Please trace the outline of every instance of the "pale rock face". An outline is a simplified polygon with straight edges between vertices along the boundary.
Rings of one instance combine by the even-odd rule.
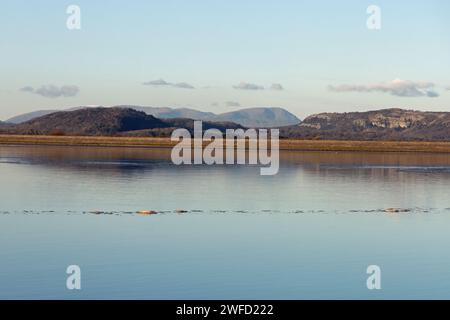
[[[369,116],[369,120],[371,125],[375,127],[383,128],[398,129],[396,128],[404,129],[409,128],[415,124],[423,121],[424,117],[419,114],[416,114],[413,112],[397,116],[399,117],[391,116],[385,116],[382,114],[377,114],[373,116]]]
[[[323,113],[325,114],[318,114],[312,115],[306,118],[299,126],[309,128],[320,129],[327,126],[327,125],[333,121],[333,114],[329,114]]]
[[[319,123],[302,123],[298,126],[303,127],[307,127],[317,129],[321,129],[321,124]]]
[[[357,119],[353,121],[353,125],[355,125],[355,126],[364,128],[367,127],[367,121],[364,119]]]
[[[334,113],[325,113],[313,115],[305,119],[300,126],[293,128],[291,127],[281,133],[284,137],[308,139],[336,140],[391,140],[450,141],[450,112],[426,112],[411,110],[406,110],[395,108],[360,112]]]
[[[313,116],[314,117],[318,119],[318,120],[322,120],[331,121],[331,116],[330,116],[327,114],[320,114]]]

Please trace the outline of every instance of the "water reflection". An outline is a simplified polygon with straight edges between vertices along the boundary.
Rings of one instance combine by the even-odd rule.
[[[15,210],[75,210],[81,212],[95,209],[110,211],[131,211],[143,209],[160,210],[171,210],[182,208],[190,210],[261,211],[266,210],[286,212],[321,210],[347,212],[351,210],[361,211],[382,210],[393,207],[430,209],[449,207],[445,191],[449,182],[450,155],[444,154],[377,153],[281,152],[280,172],[274,177],[260,176],[258,166],[174,166],[170,160],[170,149],[73,147],[24,147],[0,147],[0,173],[9,184],[0,186],[0,190],[5,197],[2,209]],[[27,203],[20,200],[23,192],[28,195]]]
[[[446,246],[450,239],[450,201],[448,196],[450,157],[443,154],[402,154],[368,153],[282,152],[279,175],[260,177],[258,167],[238,166],[173,166],[170,161],[170,149],[27,147],[1,147],[0,151],[0,242],[2,246],[0,253],[0,298],[72,298],[202,299],[397,298],[448,298],[450,290],[450,256]],[[67,292],[61,279],[67,264],[81,264],[87,286],[77,295]],[[367,266],[374,263],[383,267],[383,292],[369,292],[365,286]],[[146,216],[135,213],[142,210],[159,211],[157,215]]]

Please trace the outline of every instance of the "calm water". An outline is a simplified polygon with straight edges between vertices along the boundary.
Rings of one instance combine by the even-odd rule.
[[[32,147],[0,147],[0,298],[46,299],[51,298],[76,299],[136,298],[141,299],[291,299],[314,298],[450,298],[450,198],[448,194],[450,183],[450,155],[414,154],[285,152],[281,154],[281,168],[277,176],[259,176],[259,167],[227,166],[175,166],[170,163],[168,150],[92,148]],[[82,268],[82,290],[75,292],[66,290],[66,267],[74,263]],[[375,264],[382,268],[382,291],[369,291],[366,286],[366,267]],[[155,210],[163,212],[155,216],[135,215],[136,210]],[[390,207],[408,209],[408,213],[389,214],[383,211]],[[174,213],[178,209],[188,210],[183,214]],[[98,216],[91,211],[103,211]]]

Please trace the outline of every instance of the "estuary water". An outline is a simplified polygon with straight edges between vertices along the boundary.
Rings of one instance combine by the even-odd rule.
[[[0,146],[0,299],[346,299],[450,299],[450,154],[318,152],[280,152],[280,172],[274,176],[260,176],[259,166],[174,166],[170,160],[170,149]],[[70,264],[81,267],[81,290],[68,290],[66,269]],[[381,268],[381,290],[368,290],[366,268],[375,264]],[[158,210],[158,215],[139,215],[140,210]]]

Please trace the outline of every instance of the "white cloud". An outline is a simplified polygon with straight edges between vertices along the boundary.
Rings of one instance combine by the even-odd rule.
[[[142,85],[153,86],[170,86],[176,88],[191,89],[195,89],[195,87],[185,82],[173,83],[168,82],[162,79],[157,79],[159,80],[154,80],[142,83],[144,84]]]
[[[34,90],[34,88],[30,86],[26,86],[22,88],[21,87],[20,91],[27,92],[33,92]]]
[[[180,83],[173,84],[173,87],[187,89],[195,89],[195,87],[189,84],[184,82],[180,82]]]
[[[347,85],[347,84],[336,86],[329,86],[329,90],[337,92],[378,92],[389,93],[392,95],[402,97],[437,97],[440,95],[434,91],[435,84],[431,82],[421,81],[412,81],[396,79],[388,82],[368,85]]]
[[[144,82],[143,85],[160,86],[167,86],[171,85],[171,84],[162,79],[157,79],[159,80],[147,81],[149,82]]]
[[[264,87],[262,86],[251,83],[242,82],[237,85],[233,86],[234,89],[243,90],[264,90]]]
[[[433,98],[435,97],[439,97],[439,94],[437,92],[433,91],[427,91],[426,93],[427,97]]]
[[[277,83],[275,83],[271,85],[270,89],[273,90],[280,91],[284,90],[284,88],[281,84]]]
[[[45,85],[35,89],[30,86],[25,86],[19,90],[23,92],[33,93],[45,97],[50,98],[67,97],[71,97],[76,96],[79,92],[79,87],[72,85],[65,85],[60,87],[53,85]]]

